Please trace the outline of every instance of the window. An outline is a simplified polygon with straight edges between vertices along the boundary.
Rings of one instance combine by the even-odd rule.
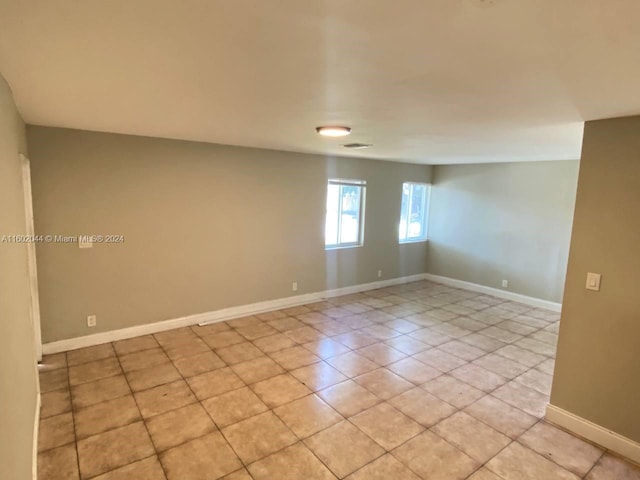
[[[361,180],[329,179],[327,193],[325,235],[325,245],[326,249],[360,246],[363,242],[364,220],[364,211],[366,182]]]
[[[402,189],[402,196],[401,211],[399,229],[399,239],[400,243],[423,241],[427,240],[427,220],[428,198],[431,187],[427,184],[422,183],[404,182]]]

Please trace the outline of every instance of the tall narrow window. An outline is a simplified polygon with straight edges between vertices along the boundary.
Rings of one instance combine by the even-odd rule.
[[[399,229],[399,239],[400,243],[423,241],[427,239],[427,218],[428,200],[430,185],[422,183],[404,182],[402,190],[402,196],[401,211]]]
[[[361,180],[329,179],[327,193],[325,235],[325,248],[329,249],[359,246],[363,244],[365,198],[366,182]]]

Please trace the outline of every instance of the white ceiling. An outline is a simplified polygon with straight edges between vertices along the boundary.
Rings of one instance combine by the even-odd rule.
[[[455,163],[571,159],[579,158],[583,120],[640,114],[640,1],[636,0],[75,0],[0,0],[0,70],[11,86],[26,123],[309,152],[349,155],[424,163]],[[348,142],[374,143],[372,149],[352,151],[343,148],[344,139],[323,139],[315,133],[316,125],[343,124],[354,128]]]

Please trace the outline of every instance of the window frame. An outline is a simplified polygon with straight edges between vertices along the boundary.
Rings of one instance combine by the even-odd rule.
[[[364,244],[366,189],[367,184],[366,180],[337,178],[328,178],[326,185],[325,212],[325,250],[336,250],[341,249],[362,247]],[[342,195],[339,195],[337,237],[338,243],[334,244],[326,244],[326,228],[328,211],[327,208],[327,203],[330,185],[360,187],[360,197],[358,215],[358,239],[354,242],[340,242],[340,238],[342,222]]]
[[[431,191],[431,184],[424,182],[407,181],[402,183],[401,197],[400,216],[398,224],[398,240],[399,244],[403,244],[424,242],[428,242],[428,228]],[[408,237],[409,227],[410,223],[409,220],[413,199],[413,188],[417,185],[426,187],[426,191],[423,198],[422,213],[422,231],[425,233],[419,237]],[[410,185],[409,202],[407,209],[407,221],[405,227],[405,239],[400,238],[401,233],[400,229],[402,218],[402,199],[404,195],[404,185]]]

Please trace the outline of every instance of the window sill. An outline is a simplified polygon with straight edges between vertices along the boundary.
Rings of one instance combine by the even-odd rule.
[[[400,245],[418,243],[427,243],[428,241],[428,239],[424,238],[426,239],[421,239],[409,240],[399,241],[399,243]]]
[[[347,249],[359,248],[363,247],[363,244],[356,244],[352,245],[345,245],[329,246],[325,246],[325,251],[331,251]]]

